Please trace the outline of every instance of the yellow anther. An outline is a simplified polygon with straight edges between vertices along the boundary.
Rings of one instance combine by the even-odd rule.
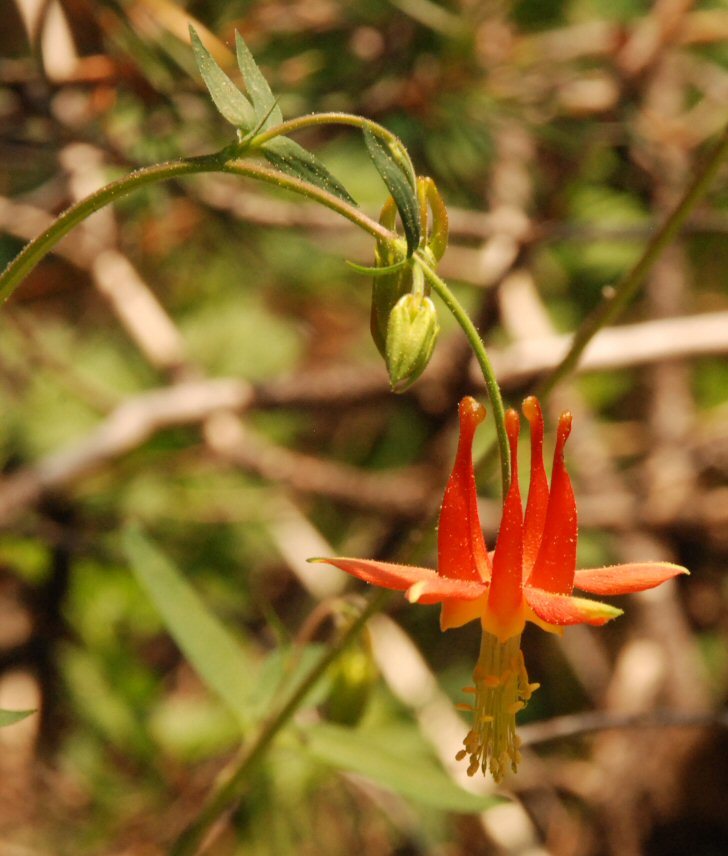
[[[469,755],[468,775],[472,776],[479,768],[484,772],[489,770],[496,782],[500,782],[510,768],[515,770],[521,758],[519,750],[520,742],[516,734],[516,714],[522,710],[538,685],[529,683],[520,648],[520,637],[516,636],[502,642],[495,636],[485,632],[477,665],[474,671],[474,687],[465,688],[465,692],[475,693],[472,705],[457,705],[458,710],[473,710],[473,726],[463,742],[465,749],[458,753],[459,760]]]

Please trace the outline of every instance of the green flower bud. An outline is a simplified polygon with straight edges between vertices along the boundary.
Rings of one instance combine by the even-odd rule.
[[[366,709],[370,694],[377,677],[377,671],[367,639],[364,637],[359,643],[350,647],[342,654],[331,668],[331,682],[328,696],[322,707],[322,711],[328,720],[346,726],[355,726],[360,720]]]
[[[439,329],[433,304],[429,301],[430,287],[424,280],[421,269],[406,257],[406,245],[403,239],[378,240],[375,253],[377,268],[385,269],[381,273],[376,271],[373,279],[370,323],[373,340],[387,364],[393,389],[400,391],[407,388],[422,372],[430,358]],[[447,210],[434,182],[428,177],[418,177],[416,181],[420,223],[423,236],[420,249],[428,263],[434,267],[445,252],[448,239],[448,221]],[[380,213],[380,223],[389,230],[396,231],[397,207],[393,198],[389,196]]]
[[[435,307],[431,299],[420,294],[406,294],[398,300],[390,314],[387,329],[385,358],[393,391],[401,392],[408,388],[424,371],[432,355],[439,330]]]

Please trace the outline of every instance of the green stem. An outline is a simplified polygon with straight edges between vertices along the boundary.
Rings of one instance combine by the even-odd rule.
[[[229,158],[229,149],[215,154],[169,162],[140,169],[104,187],[70,207],[62,214],[42,233],[27,244],[23,249],[7,266],[0,276],[0,305],[6,301],[25,278],[65,235],[89,216],[112,202],[142,187],[181,176],[210,172],[224,172],[250,177],[294,192],[316,201],[340,214],[375,237],[384,240],[391,240],[396,236],[354,206],[320,188],[301,180],[256,163],[249,163],[238,158]]]
[[[265,131],[249,140],[245,144],[254,150],[274,138],[279,136],[291,134],[308,127],[338,124],[367,130],[377,137],[385,141],[391,153],[397,153],[398,157],[406,161],[406,169],[409,173],[412,186],[416,183],[416,172],[406,148],[397,136],[381,125],[369,119],[353,114],[341,112],[329,112],[327,113],[316,113],[285,121],[276,126]]]
[[[237,159],[224,161],[221,171],[231,174],[246,176],[297,193],[317,202],[338,213],[376,238],[386,241],[396,240],[397,235],[349,203],[323,189],[310,184],[305,181],[259,164]]]
[[[330,124],[339,124],[363,129],[367,128],[377,136],[387,140],[392,143],[400,143],[398,137],[390,131],[372,120],[353,114],[342,112],[329,112],[325,113],[316,113],[287,120],[261,133],[250,140],[250,146],[256,148],[276,137],[290,134],[308,127],[312,127]]]
[[[89,216],[113,201],[149,184],[183,175],[214,171],[220,169],[221,163],[219,154],[194,158],[190,158],[143,168],[107,185],[69,208],[55,220],[44,232],[28,243],[18,255],[7,266],[0,276],[0,304],[7,300],[22,281],[65,235]]]
[[[537,394],[544,397],[568,374],[576,367],[580,357],[590,341],[600,330],[613,322],[623,311],[636,294],[643,281],[662,252],[673,240],[698,202],[705,193],[716,175],[723,161],[728,155],[728,125],[712,153],[687,189],[675,208],[659,230],[652,237],[638,261],[605,296],[602,302],[584,321],[575,333],[570,349],[561,361],[538,387]]]
[[[314,664],[289,697],[261,726],[257,735],[243,750],[239,757],[223,775],[223,780],[199,814],[170,847],[170,856],[195,856],[208,832],[218,819],[242,797],[247,787],[250,774],[262,758],[274,739],[295,713],[309,692],[346,648],[359,634],[370,617],[384,606],[389,596],[388,591],[379,591],[344,632],[336,643]]]
[[[505,423],[505,411],[499,385],[482,339],[471,319],[446,284],[429,265],[424,255],[418,252],[417,258],[426,278],[458,322],[470,344],[480,366],[488,393],[495,421],[500,458],[503,498],[507,495],[510,484],[510,450]]]

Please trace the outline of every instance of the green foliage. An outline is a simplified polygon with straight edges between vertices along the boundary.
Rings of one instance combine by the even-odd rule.
[[[474,795],[459,788],[432,759],[425,757],[413,757],[411,752],[402,752],[402,733],[396,729],[389,729],[377,735],[330,724],[321,724],[306,730],[305,743],[308,752],[314,757],[338,769],[362,775],[392,791],[429,807],[441,810],[467,813],[484,810],[496,802],[493,798]]]
[[[236,55],[252,104],[237,88],[224,72],[201,42],[194,29],[190,26],[190,35],[199,71],[217,108],[226,120],[238,128],[241,143],[244,149],[250,138],[282,123],[283,117],[274,95],[241,36],[236,32]],[[353,198],[317,157],[294,141],[278,134],[261,145],[264,156],[280,171],[321,188],[350,203],[354,203]]]
[[[612,282],[635,262],[640,251],[640,244],[627,238],[619,239],[619,232],[627,233],[629,229],[645,223],[645,214],[641,201],[632,194],[620,192],[606,186],[582,185],[574,188],[570,200],[570,213],[575,223],[590,226],[607,234],[612,230],[618,234],[614,239],[597,237],[567,249],[570,255],[569,264],[577,277],[586,277],[594,283]]]
[[[215,301],[199,304],[180,321],[192,355],[212,374],[226,376],[240,376],[253,381],[276,375],[292,364],[301,352],[302,342],[299,333],[289,319],[277,317],[267,309],[258,295],[238,291],[220,297]]]
[[[224,708],[207,698],[180,696],[163,698],[153,710],[148,723],[149,732],[164,753],[179,762],[193,763],[215,757],[235,746],[239,739],[240,729],[235,717]]]
[[[240,643],[216,620],[178,570],[152,543],[138,528],[128,528],[124,535],[124,546],[134,574],[162,616],[167,627],[179,646],[210,688],[221,698],[236,717],[240,727],[245,730],[251,726],[249,703],[251,685],[255,678],[250,657]]]
[[[728,366],[724,359],[705,359],[700,362],[700,371],[695,374],[695,392],[699,402],[706,408],[720,407],[726,403],[726,389],[728,389]]]
[[[348,202],[354,203],[355,201],[344,187],[314,155],[292,140],[286,137],[276,137],[263,146],[263,154],[273,165],[283,172],[319,187]]]
[[[412,255],[419,245],[421,236],[421,228],[415,174],[408,156],[401,144],[377,137],[366,127],[364,134],[366,144],[373,162],[396,203],[401,219],[406,238],[408,255]]]
[[[203,44],[192,27],[190,27],[190,36],[195,57],[199,71],[217,108],[221,114],[228,122],[244,132],[254,130],[258,117],[252,105],[223,71]]]
[[[235,36],[237,61],[247,89],[252,101],[258,126],[257,130],[262,131],[281,123],[283,119],[282,113],[270,88],[265,78],[259,69],[252,55],[240,34],[236,31]]]

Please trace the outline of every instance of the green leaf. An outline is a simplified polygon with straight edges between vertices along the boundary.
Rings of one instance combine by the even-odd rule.
[[[24,719],[37,711],[33,710],[17,711],[4,710],[0,709],[0,727],[3,727],[11,725]]]
[[[375,136],[369,129],[364,128],[364,137],[370,155],[374,164],[390,192],[400,214],[406,238],[408,256],[412,255],[419,245],[421,236],[421,226],[414,173],[405,150],[395,151],[390,144]]]
[[[186,580],[181,572],[143,533],[138,527],[129,527],[123,534],[123,545],[134,575],[153,603],[169,632],[207,687],[221,699],[236,717],[243,731],[250,726],[249,697],[254,679],[253,666],[238,642],[210,611]]]
[[[347,728],[320,722],[305,731],[305,743],[307,751],[318,760],[338,769],[364,776],[398,794],[436,809],[465,813],[481,811],[494,804],[495,800],[492,796],[482,796],[467,792],[454,783],[443,769],[427,758],[407,756],[397,748],[397,740],[385,741],[360,730]]]
[[[282,112],[277,105],[277,101],[241,35],[236,30],[236,50],[238,65],[243,76],[246,88],[255,109],[256,119],[259,124],[259,132],[279,124],[283,121]]]
[[[282,172],[308,182],[327,191],[349,203],[356,204],[354,200],[343,186],[313,154],[287,137],[276,137],[263,145],[262,152],[273,165]]]
[[[236,127],[244,131],[248,131],[256,125],[256,113],[249,101],[235,85],[220,67],[202,43],[194,29],[190,25],[190,36],[195,59],[200,73],[218,110],[225,119]]]

